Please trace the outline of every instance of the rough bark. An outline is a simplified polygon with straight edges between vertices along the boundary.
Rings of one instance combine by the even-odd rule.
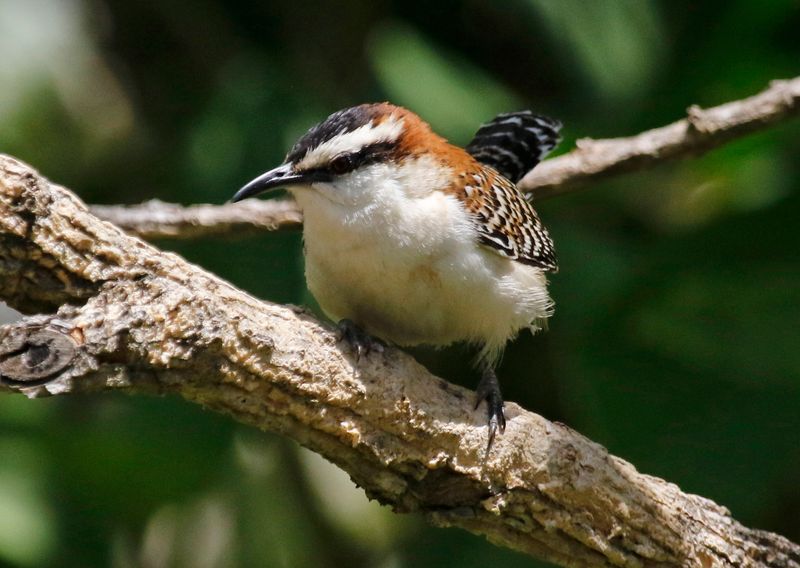
[[[112,390],[140,393],[174,393],[247,424],[285,434],[339,465],[372,497],[400,512],[423,512],[436,525],[460,527],[485,536],[493,542],[566,566],[747,566],[800,567],[800,547],[775,534],[749,529],[736,522],[725,508],[699,496],[682,493],[676,485],[637,472],[633,466],[562,424],[552,423],[509,402],[507,429],[484,461],[486,432],[484,411],[472,409],[473,393],[433,376],[403,352],[391,348],[357,362],[338,344],[331,329],[300,309],[260,301],[175,255],[163,252],[96,218],[72,193],[48,182],[14,158],[0,156],[0,299],[25,312],[40,312],[0,329],[0,390],[34,397]]]
[[[632,137],[598,140],[586,138],[579,140],[576,149],[569,153],[543,162],[520,181],[519,189],[535,194],[536,200],[572,191],[593,181],[625,173],[652,168],[667,161],[699,155],[745,135],[768,128],[800,113],[800,77],[789,80],[772,82],[768,88],[757,95],[704,110],[694,105],[687,110],[688,117],[666,126],[646,131]],[[204,205],[187,207],[155,201],[136,206],[93,206],[93,211],[100,217],[110,221],[130,232],[148,239],[161,238],[192,238],[205,235],[238,236],[256,231],[297,228],[302,221],[301,214],[291,201],[267,201],[260,204],[253,199],[241,204],[216,206]]]

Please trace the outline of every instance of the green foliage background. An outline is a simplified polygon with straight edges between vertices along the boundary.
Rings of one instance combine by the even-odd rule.
[[[567,151],[577,138],[627,135],[673,121],[692,103],[709,106],[752,94],[774,79],[796,76],[800,67],[800,5],[795,1],[508,0],[305,2],[66,0],[3,0],[0,8],[0,151],[17,155],[92,203],[134,203],[151,198],[187,203],[224,201],[244,182],[277,163],[298,134],[336,109],[362,102],[387,99],[412,108],[453,141],[464,144],[481,122],[502,111],[529,107],[564,120]],[[573,427],[639,467],[728,506],[740,521],[800,540],[800,280],[798,218],[800,214],[800,124],[794,122],[732,144],[705,157],[622,178],[538,205],[558,245],[561,270],[551,281],[558,308],[547,335],[522,337],[508,349],[500,372],[508,398]],[[401,518],[367,501],[342,473],[285,439],[248,429],[179,400],[105,396],[35,401],[0,396],[0,566],[235,567],[240,566],[532,566],[531,560],[460,531],[431,529],[418,517]],[[303,284],[300,234],[272,234],[234,241],[158,242],[267,300],[314,305]],[[476,380],[459,348],[414,354],[435,372],[470,387]]]

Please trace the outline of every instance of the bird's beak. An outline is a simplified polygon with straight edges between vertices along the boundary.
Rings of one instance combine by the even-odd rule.
[[[239,190],[232,198],[230,202],[237,202],[247,198],[252,197],[267,191],[283,187],[294,185],[311,183],[317,181],[324,181],[321,177],[318,172],[294,173],[290,164],[284,164],[259,176],[251,181]]]

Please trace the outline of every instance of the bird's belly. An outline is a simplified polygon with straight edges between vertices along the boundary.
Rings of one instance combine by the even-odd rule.
[[[523,265],[497,255],[470,241],[422,250],[410,250],[381,240],[343,237],[317,241],[306,237],[306,275],[309,288],[327,315],[335,320],[349,318],[370,334],[399,345],[427,344],[441,346],[460,341],[487,344],[497,350],[521,328],[530,326],[549,315],[550,305],[544,276],[539,269]]]
[[[416,263],[398,262],[368,248],[339,255],[316,255],[308,251],[306,261],[306,275],[309,288],[327,315],[335,320],[349,318],[369,333],[400,345],[412,345],[421,343],[446,344],[460,339],[464,325],[459,319],[458,304],[448,300],[446,295],[454,292],[451,284],[432,259],[421,259]]]
[[[314,191],[296,191],[295,195],[304,212],[304,231],[307,285],[325,313],[334,320],[350,319],[370,334],[399,345],[427,344],[441,346],[460,341],[483,345],[482,356],[489,360],[498,355],[507,340],[524,327],[535,327],[551,313],[552,304],[547,292],[545,275],[540,269],[511,260],[479,245],[472,220],[457,200],[440,192],[414,197],[390,185],[372,188],[373,203],[356,210],[334,204]]]

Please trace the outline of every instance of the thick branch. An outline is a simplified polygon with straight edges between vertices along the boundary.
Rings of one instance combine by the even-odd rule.
[[[755,96],[704,110],[694,105],[688,109],[688,118],[631,137],[599,140],[585,138],[578,141],[576,149],[567,154],[545,161],[521,180],[519,186],[523,191],[532,192],[539,199],[572,191],[592,181],[625,173],[652,168],[666,161],[700,155],[712,149],[753,132],[763,130],[797,115],[800,110],[800,77],[784,81],[773,81],[768,88]],[[194,238],[200,236],[236,236],[257,231],[296,228],[302,221],[301,213],[291,201],[268,201],[260,203],[253,199],[240,204],[216,206],[200,205],[187,207],[155,201],[136,206],[92,206],[93,213],[143,238]]]
[[[747,566],[800,567],[800,547],[779,536],[742,527],[725,509],[701,497],[682,493],[677,486],[637,472],[634,467],[563,425],[552,423],[513,404],[508,404],[508,426],[484,464],[486,432],[484,413],[472,409],[473,394],[433,376],[398,349],[374,354],[357,364],[338,347],[330,329],[299,309],[261,302],[175,255],[163,252],[94,217],[73,194],[48,182],[14,159],[2,156],[0,166],[0,299],[24,310],[60,307],[56,315],[32,316],[0,329],[0,389],[32,397],[117,389],[132,393],[175,393],[253,426],[286,434],[342,467],[371,496],[401,512],[423,512],[437,525],[461,527],[486,536],[493,542],[568,566]]]

